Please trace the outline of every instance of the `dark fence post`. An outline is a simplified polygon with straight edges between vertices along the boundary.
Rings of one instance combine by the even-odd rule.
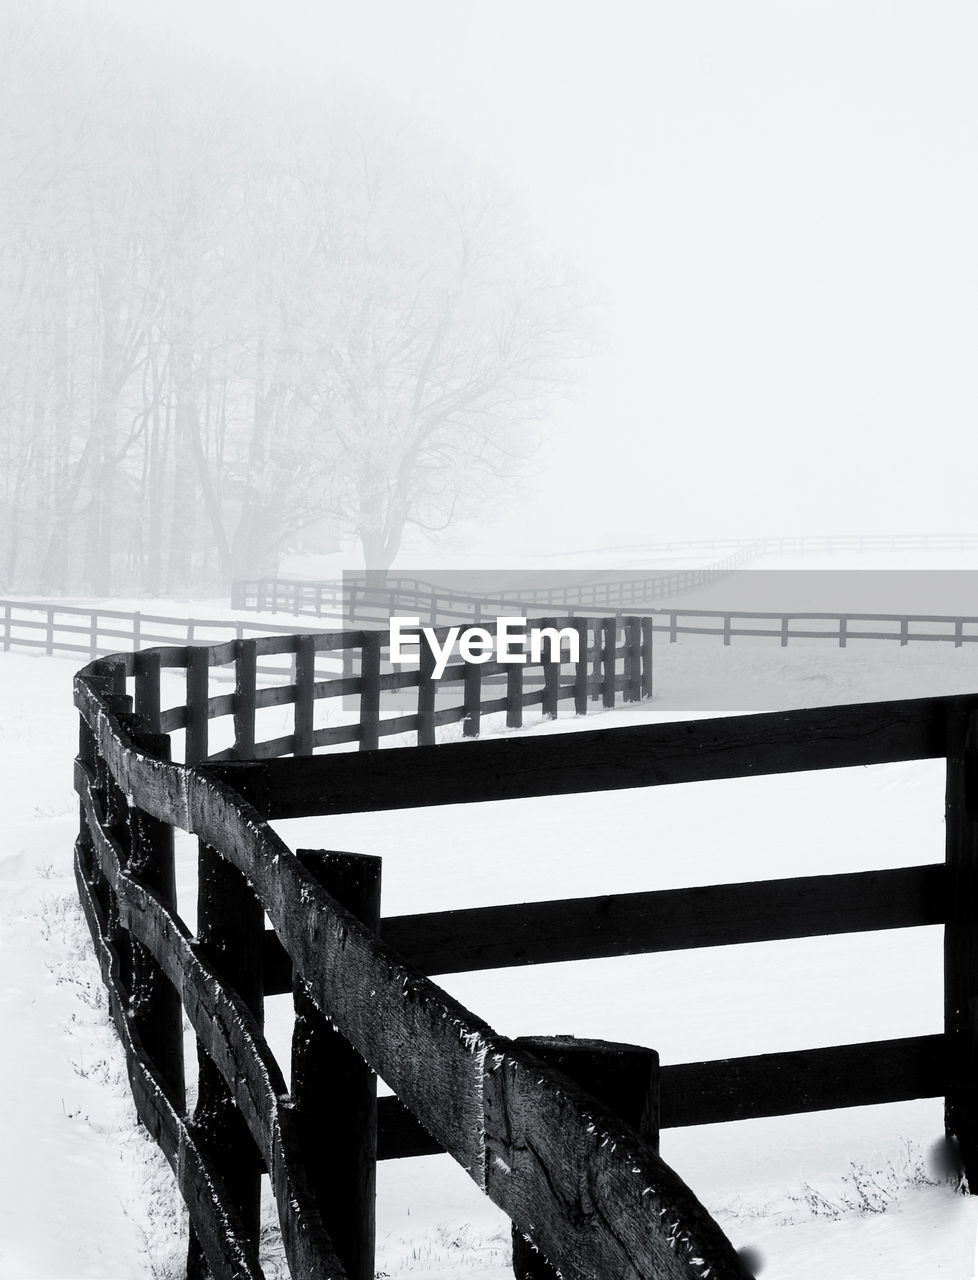
[[[617,637],[617,619],[610,617],[603,620],[601,627],[603,635],[603,662],[602,699],[604,708],[614,708],[616,699]]]
[[[659,1064],[657,1051],[636,1046],[559,1036],[555,1037],[521,1037],[515,1042],[526,1048],[547,1065],[563,1073],[635,1130],[639,1136],[657,1151],[659,1143]],[[560,1275],[515,1226],[513,1232],[513,1269],[516,1280],[555,1280]]]
[[[263,1021],[262,978],[262,951],[265,911],[244,876],[214,849],[200,841],[198,859],[197,947],[221,978],[245,1003],[261,1028]],[[225,1185],[246,1237],[257,1247],[260,1229],[260,1201],[262,1162],[246,1124],[224,1080],[204,1047],[198,1043],[198,1098],[191,1127]],[[204,1280],[209,1274],[198,1238],[191,1231],[187,1267],[188,1280]],[[251,799],[242,780],[235,783],[246,799]]]
[[[362,632],[360,684],[360,750],[373,750],[378,748],[380,732],[380,701],[381,651],[382,632],[374,630]]]
[[[433,676],[435,665],[435,656],[423,636],[419,648],[418,722],[417,733],[418,745],[434,745],[436,741],[435,711],[436,683]]]
[[[295,1024],[293,1037],[291,1091],[303,1140],[306,1175],[336,1253],[350,1280],[373,1280],[375,1248],[376,1129],[377,1123],[376,1077],[342,1035],[329,1024],[328,1010],[321,1010],[311,998],[303,982],[294,985]],[[347,910],[376,932],[380,922],[381,859],[365,855],[299,850],[296,855],[312,876]]]
[[[544,683],[542,709],[544,716],[555,719],[558,717],[559,688],[561,667],[561,646],[558,640],[554,646],[556,652],[551,651],[550,660],[545,659],[541,650]],[[556,617],[541,619],[538,625],[559,630],[560,619]]]
[[[161,723],[161,675],[162,667],[160,653],[147,650],[134,656],[135,694],[134,709],[139,721],[140,729],[147,733],[154,734],[160,733]]]
[[[642,699],[652,699],[654,692],[653,643],[654,631],[654,617],[643,617],[641,622],[642,630]]]
[[[463,737],[478,737],[481,730],[482,688],[482,665],[474,662],[465,663],[463,694],[463,707],[465,715],[463,722]]]
[[[298,635],[295,639],[294,735],[294,756],[304,756],[313,754],[314,717],[315,713],[315,637],[311,635]]]
[[[642,635],[641,618],[629,617],[625,622],[625,632],[627,639],[627,659],[626,666],[627,678],[625,696],[628,701],[637,702],[642,699]]]
[[[579,637],[579,645],[578,662],[576,666],[574,689],[575,713],[579,715],[586,715],[588,704],[589,640],[588,620],[584,618],[575,619]]]
[[[186,723],[185,764],[196,764],[206,759],[208,749],[209,651],[206,646],[192,646],[187,648],[186,689]]]
[[[247,759],[254,756],[256,724],[257,644],[255,640],[240,639],[235,641],[235,699],[233,711],[235,755],[240,759]]]
[[[978,930],[974,927],[978,912],[978,710],[955,717],[948,726],[946,814],[947,921],[945,927],[945,1033],[948,1079],[945,1107],[945,1122],[948,1135],[957,1140],[970,1190],[978,1193]]]

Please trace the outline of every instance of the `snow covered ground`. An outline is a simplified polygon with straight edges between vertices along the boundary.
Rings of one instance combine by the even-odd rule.
[[[184,1226],[163,1158],[135,1126],[122,1064],[75,899],[70,864],[77,819],[70,781],[77,731],[70,693],[73,660],[0,654],[0,766],[6,822],[0,856],[0,995],[6,1033],[0,1076],[5,1147],[0,1194],[0,1277],[10,1280],[65,1280],[69,1277],[176,1278],[183,1255]],[[942,769],[930,762],[595,795],[282,823],[292,846],[345,848],[384,855],[385,913],[939,861],[943,849]],[[506,1035],[573,1033],[653,1045],[668,1063],[941,1030],[940,930],[919,929],[455,976],[442,984]],[[978,1206],[932,1176],[927,1154],[941,1130],[941,1102],[929,1101],[664,1132],[661,1152],[719,1218],[735,1243],[760,1249],[765,1280],[803,1280],[835,1273],[853,1280],[973,1277]],[[842,650],[823,642],[794,646],[690,640],[656,646],[656,701],[599,716],[529,726],[524,732],[548,733],[745,708],[809,705],[978,690],[978,646],[861,644]],[[379,1175],[378,1271],[390,1277],[500,1279],[509,1273],[508,1224],[447,1157],[382,1164]],[[287,1000],[269,1001],[270,1039],[287,1063]],[[190,845],[182,845],[181,886],[189,886],[193,872]],[[281,1273],[270,1241],[268,1274]],[[859,1212],[867,1201],[886,1212]]]

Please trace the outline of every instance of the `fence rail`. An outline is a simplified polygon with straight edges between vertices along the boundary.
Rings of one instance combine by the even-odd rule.
[[[194,1235],[190,1275],[205,1257],[215,1277],[257,1276],[258,1184],[263,1168],[273,1180],[288,1261],[295,1277],[372,1276],[372,1161],[447,1150],[566,1277],[747,1277],[748,1270],[694,1196],[656,1154],[656,1129],[941,1095],[970,1186],[978,1186],[978,956],[974,921],[978,916],[978,696],[929,698],[585,732],[312,756],[308,726],[259,750],[247,731],[234,750],[250,759],[207,758],[207,717],[231,714],[248,725],[255,702],[249,677],[260,651],[280,651],[270,639],[122,655],[92,663],[76,677],[75,700],[83,721],[75,780],[83,811],[75,871],[128,1062],[138,1112],[168,1156],[188,1202]],[[282,818],[565,794],[938,758],[947,760],[945,861],[913,867],[390,917],[380,913],[378,860],[289,849],[267,823]],[[575,1082],[565,1046],[523,1045],[500,1036],[431,981],[430,974],[924,925],[943,925],[945,938],[944,1034],[663,1066],[660,1116],[652,1127],[621,1119]],[[291,1095],[261,1033],[263,999],[290,990],[297,1006]],[[199,841],[198,935],[192,937],[178,915],[173,872],[173,828],[195,833]],[[193,1117],[185,1114],[180,1005],[199,1036],[199,1101]],[[187,672],[187,705],[162,711],[159,674],[169,664]],[[282,637],[305,665],[283,698],[311,685],[308,662],[322,638]],[[230,661],[239,669],[235,694],[208,698],[207,672]],[[187,764],[173,764],[165,728],[179,723],[188,730]],[[389,1084],[396,1096],[378,1101],[361,1058]]]

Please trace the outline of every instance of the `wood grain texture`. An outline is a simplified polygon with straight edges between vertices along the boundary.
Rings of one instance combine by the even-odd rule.
[[[81,796],[102,871],[113,880],[125,926],[148,949],[174,988],[180,991],[189,1021],[232,1094],[270,1175],[276,1196],[286,1253],[294,1274],[317,1280],[344,1276],[306,1178],[296,1117],[279,1068],[250,1009],[234,992],[225,987],[182,921],[149,889],[122,871],[119,847],[103,826],[99,803],[89,780]],[[220,1189],[220,1213],[228,1212],[236,1225],[237,1238],[247,1235],[239,1214],[233,1210],[229,1187],[182,1120],[173,1119],[184,1134]],[[154,1079],[170,1113],[177,1117],[163,1081],[156,1076],[136,1037],[140,1070]],[[194,1223],[202,1245],[207,1246],[203,1233]],[[158,1100],[152,1104],[157,1113],[162,1105]]]

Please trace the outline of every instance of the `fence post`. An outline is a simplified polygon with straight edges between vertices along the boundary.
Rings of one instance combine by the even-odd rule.
[[[208,745],[209,651],[206,646],[187,647],[186,690],[186,716],[185,763],[189,765],[199,763],[207,758]]]
[[[478,737],[481,730],[482,688],[482,665],[474,662],[466,662],[464,671],[463,700],[464,717],[463,722],[463,737]]]
[[[197,949],[250,1010],[260,1029],[263,1024],[262,955],[264,936],[264,909],[245,877],[215,849],[200,840],[198,850]],[[204,1047],[198,1043],[198,1097],[191,1128],[224,1182],[246,1237],[257,1247],[260,1228],[260,1201],[262,1162],[246,1124],[223,1077]],[[209,1274],[197,1236],[191,1231],[187,1267],[188,1280],[202,1280]],[[243,773],[235,775],[234,785],[244,799],[261,804],[255,784]]]
[[[435,658],[430,646],[422,642],[419,647],[418,723],[417,730],[418,745],[434,745],[436,741],[435,710],[436,684],[433,677]]]
[[[789,618],[786,616],[782,616],[781,623],[781,647],[787,647],[789,640]]]
[[[946,855],[948,916],[945,928],[945,1035],[948,1081],[945,1103],[945,1124],[948,1135],[957,1141],[970,1190],[978,1194],[978,934],[973,923],[978,915],[978,711],[971,710],[954,717],[948,725],[946,808]]]
[[[589,647],[589,639],[588,620],[584,618],[578,618],[573,620],[578,632],[579,638],[578,661],[576,665],[574,689],[575,715],[586,715],[588,707]]]
[[[512,729],[520,729],[523,725],[523,689],[524,663],[506,663],[506,727]],[[496,629],[497,637],[499,632],[499,624],[497,618]]]
[[[159,652],[145,651],[134,656],[134,689],[135,693],[134,710],[139,719],[139,726],[142,731],[151,734],[159,734],[161,729],[161,658]]]
[[[374,1280],[375,1241],[376,1132],[377,1120],[376,1077],[341,1034],[329,1024],[328,1011],[319,1009],[303,983],[298,980],[294,984],[295,1023],[293,1036],[291,1090],[303,1143],[306,1175],[337,1255],[350,1280]],[[364,855],[298,849],[297,856],[305,868],[339,904],[375,932],[380,923],[381,858]]]
[[[659,1061],[657,1051],[636,1046],[591,1040],[578,1040],[570,1036],[551,1037],[521,1037],[515,1042],[526,1048],[547,1065],[563,1073],[633,1128],[639,1136],[657,1151],[659,1143]],[[554,1280],[559,1274],[514,1225],[513,1232],[513,1269],[516,1280]]]
[[[46,652],[47,656],[52,656],[54,647],[54,611],[52,607],[48,607],[46,611]]]
[[[315,637],[311,635],[296,635],[295,640],[294,725],[294,756],[304,756],[313,754],[313,745],[315,702]]]
[[[240,759],[247,759],[254,756],[255,741],[257,662],[257,644],[256,640],[238,639],[235,643],[235,697],[233,717],[235,754]]]
[[[544,716],[555,719],[558,717],[559,690],[561,666],[561,643],[555,643],[556,653],[551,650],[550,660],[543,659],[543,671],[544,683],[542,709]],[[553,617],[540,620],[539,625],[549,627],[559,631],[559,618]]]
[[[362,633],[361,653],[360,694],[360,750],[373,750],[379,747],[380,710],[381,641],[382,632],[368,629]]]
[[[847,643],[847,618],[843,616],[840,617],[839,636],[839,641],[840,647],[846,647]]]
[[[612,617],[604,619],[601,625],[603,636],[603,661],[602,700],[604,708],[614,708],[616,699],[616,673],[617,623],[616,619]]]
[[[627,681],[625,695],[628,701],[637,702],[642,700],[642,639],[641,618],[631,617],[625,621],[627,644]]]
[[[653,661],[654,617],[648,616],[641,619],[642,637],[642,699],[651,699],[654,694]]]

